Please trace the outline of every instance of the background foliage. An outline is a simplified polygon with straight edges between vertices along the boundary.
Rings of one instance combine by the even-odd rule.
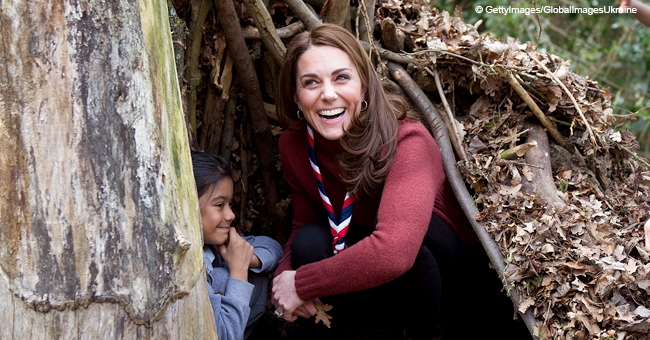
[[[460,0],[454,1],[432,0],[431,5],[453,13],[456,5],[462,8],[465,22],[472,24],[482,21],[479,27],[481,34],[490,34],[495,38],[505,39],[509,36],[537,44],[540,23],[542,27],[538,50],[540,53],[548,52],[570,61],[572,70],[582,76],[587,76],[599,82],[602,87],[609,87],[612,98],[614,113],[622,118],[632,118],[625,126],[636,135],[641,147],[640,154],[648,158],[650,153],[650,31],[630,14],[539,14],[539,19],[533,14],[505,14],[476,13],[475,7],[480,6],[528,8],[536,6],[532,0]],[[609,6],[619,7],[616,0],[536,0],[537,7],[548,6],[579,7],[583,8]]]

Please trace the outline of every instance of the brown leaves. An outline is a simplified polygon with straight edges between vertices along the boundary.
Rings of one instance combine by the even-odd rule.
[[[315,307],[317,310],[315,321],[315,323],[322,322],[327,328],[331,328],[331,321],[329,321],[333,318],[325,312],[332,310],[332,306],[327,304],[317,303],[316,302]]]
[[[497,243],[508,264],[502,276],[508,277],[521,297],[520,311],[530,310],[537,320],[540,337],[551,339],[609,338],[626,339],[644,339],[650,324],[645,315],[650,314],[650,257],[644,249],[643,226],[650,208],[650,171],[627,154],[619,151],[618,145],[637,145],[634,136],[626,131],[616,131],[609,92],[591,79],[580,76],[570,71],[568,62],[554,55],[538,53],[515,39],[501,41],[488,35],[480,36],[474,27],[447,13],[422,9],[410,24],[422,34],[416,38],[415,56],[424,66],[437,68],[456,115],[463,115],[464,145],[470,163],[459,162],[458,166],[467,184],[480,199],[476,201],[480,213],[472,217],[481,222]],[[557,130],[577,153],[552,144],[550,150],[552,180],[563,202],[557,206],[548,203],[535,185],[534,171],[545,166],[518,158],[505,160],[498,156],[507,150],[518,151],[530,133],[523,125],[532,114],[531,110],[502,75],[494,70],[500,66],[512,74],[548,118],[553,119]],[[410,4],[407,0],[394,0],[382,5],[385,13],[403,13]],[[587,124],[593,128],[598,147],[594,147],[580,113],[584,114]],[[576,101],[576,106],[554,78],[560,80]],[[553,76],[532,59],[537,59]],[[427,84],[427,78],[418,83]]]

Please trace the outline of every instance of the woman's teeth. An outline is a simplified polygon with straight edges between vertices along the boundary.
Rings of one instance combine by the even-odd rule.
[[[336,109],[330,110],[325,110],[319,111],[319,114],[322,118],[327,119],[332,119],[336,118],[346,111],[345,110],[344,108],[340,108]]]

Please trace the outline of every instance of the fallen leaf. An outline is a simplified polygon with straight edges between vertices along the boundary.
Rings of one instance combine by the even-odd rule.
[[[332,310],[332,306],[327,304],[316,303],[315,306],[317,310],[315,321],[317,324],[320,320],[327,328],[331,328],[331,321],[329,321],[333,318],[325,312]]]

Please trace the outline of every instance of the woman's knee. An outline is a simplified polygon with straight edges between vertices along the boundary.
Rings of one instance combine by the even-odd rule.
[[[292,267],[296,269],[303,265],[319,261],[326,258],[333,256],[331,246],[332,238],[328,222],[314,222],[301,227],[296,234],[291,244],[291,257]]]

